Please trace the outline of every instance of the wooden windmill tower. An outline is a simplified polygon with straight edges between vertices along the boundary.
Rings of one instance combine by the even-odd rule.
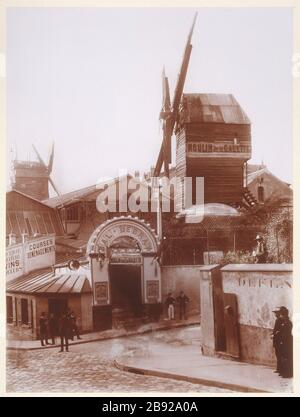
[[[193,181],[192,204],[195,204],[195,178],[204,178],[204,203],[219,203],[237,206],[243,205],[249,208],[253,207],[256,202],[247,188],[246,180],[247,176],[247,162],[251,157],[251,122],[235,98],[230,94],[183,94],[183,90],[192,48],[191,41],[197,14],[194,19],[187,41],[172,104],[170,98],[168,80],[163,72],[163,105],[160,117],[163,122],[163,138],[161,147],[153,175],[158,177],[164,165],[164,175],[169,175],[169,165],[172,159],[171,154],[171,140],[173,133],[176,134],[176,165],[175,170],[177,180],[183,184],[184,177],[191,177]],[[184,186],[179,189],[179,200],[184,199]]]
[[[49,198],[49,182],[58,196],[60,195],[51,177],[52,167],[53,169],[54,153],[54,144],[53,142],[51,150],[48,164],[45,163],[34,145],[32,145],[39,161],[26,161],[14,160],[12,164],[12,170],[11,183],[12,189],[19,191],[40,201]]]

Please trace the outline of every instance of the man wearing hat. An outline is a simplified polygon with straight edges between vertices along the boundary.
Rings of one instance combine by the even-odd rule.
[[[266,263],[267,258],[267,254],[264,241],[262,237],[263,236],[257,235],[255,240],[256,240],[257,245],[256,246],[256,250],[254,251],[255,263]]]
[[[272,334],[273,341],[273,345],[275,352],[277,363],[276,369],[274,372],[278,373],[280,375],[282,370],[281,369],[281,353],[280,349],[281,333],[281,326],[282,320],[280,316],[280,311],[280,309],[272,310],[276,317],[274,328]]]
[[[292,378],[293,374],[293,344],[292,327],[292,323],[289,317],[289,311],[285,306],[281,306],[276,310],[274,312],[277,318],[275,322],[273,333],[273,344],[275,349],[275,353],[277,357],[277,368],[279,375],[285,378]]]

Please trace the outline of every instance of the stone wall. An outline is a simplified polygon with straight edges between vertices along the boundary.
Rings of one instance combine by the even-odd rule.
[[[274,350],[272,344],[271,334],[275,320],[275,316],[272,311],[282,305],[288,307],[291,317],[292,311],[292,264],[232,264],[226,266],[221,269],[222,284],[224,293],[228,293],[235,294],[237,298],[239,333],[241,359],[249,362],[273,365],[275,362]]]

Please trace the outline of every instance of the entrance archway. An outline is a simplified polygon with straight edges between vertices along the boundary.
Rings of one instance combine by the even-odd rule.
[[[94,301],[94,319],[95,329],[99,330],[99,324],[102,320],[102,328],[108,328],[113,326],[116,315],[124,321],[128,318],[139,317],[145,314],[149,315],[149,311],[155,311],[155,317],[161,302],[161,281],[160,266],[157,261],[156,256],[158,249],[158,239],[153,229],[141,219],[129,217],[118,217],[107,221],[98,227],[90,237],[87,247],[87,253],[91,260],[91,266]],[[107,324],[103,327],[103,319],[105,315]]]

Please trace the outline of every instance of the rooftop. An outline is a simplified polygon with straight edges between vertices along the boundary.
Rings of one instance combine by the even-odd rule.
[[[247,125],[251,124],[250,120],[242,108],[232,94],[201,94],[184,94],[182,100],[182,107],[180,113],[182,122],[187,123],[214,123],[237,124]]]

